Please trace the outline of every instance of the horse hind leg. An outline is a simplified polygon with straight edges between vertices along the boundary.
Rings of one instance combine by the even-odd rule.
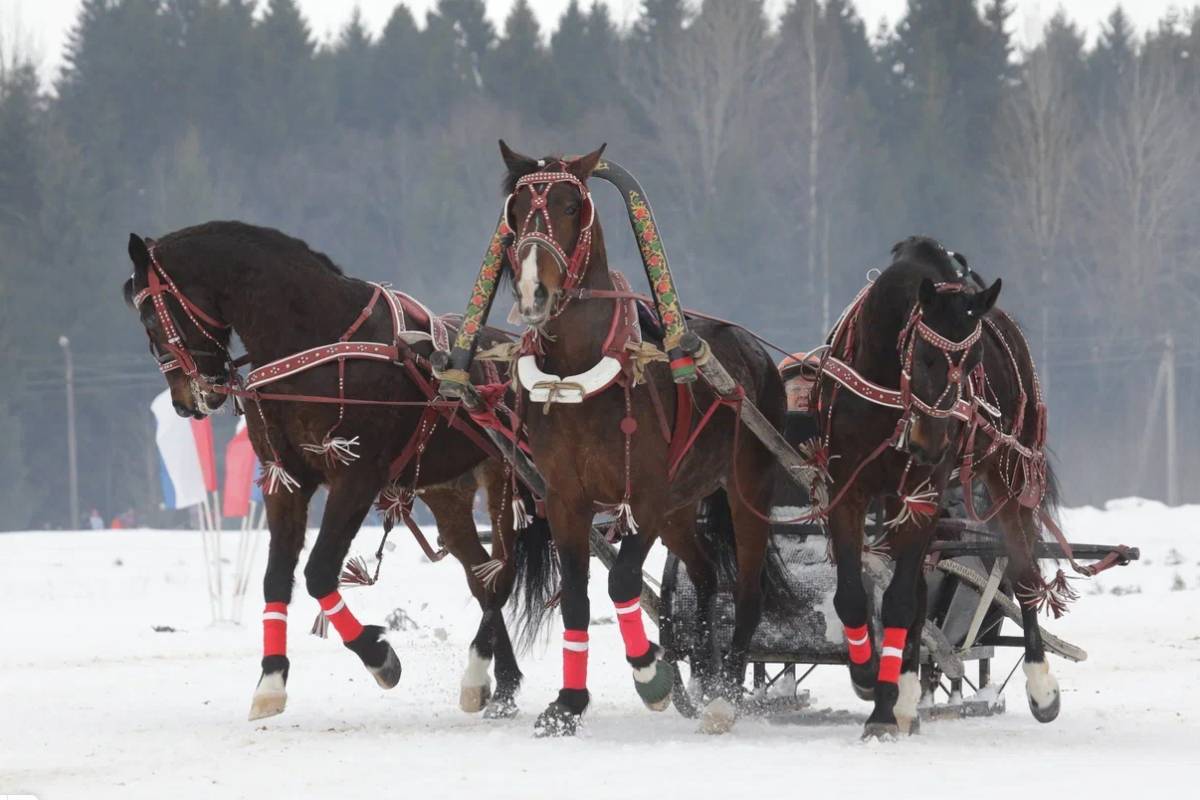
[[[308,484],[291,493],[268,494],[265,501],[270,535],[268,559],[264,577],[263,648],[262,671],[254,692],[248,717],[251,721],[283,713],[287,701],[286,685],[291,665],[287,653],[287,610],[292,598],[295,568],[304,542],[308,504],[316,484]]]
[[[384,637],[385,630],[379,625],[362,625],[349,608],[338,589],[340,573],[351,543],[383,481],[373,471],[345,468],[331,485],[320,531],[304,568],[308,593],[317,600],[325,617],[338,633],[346,647],[357,655],[380,686],[388,690],[397,685],[401,676],[401,664],[394,650]]]
[[[998,513],[997,520],[1003,530],[1009,561],[1007,575],[1017,594],[1021,607],[1024,648],[1023,670],[1026,677],[1026,696],[1031,713],[1038,722],[1047,723],[1054,721],[1061,711],[1061,694],[1057,680],[1050,670],[1039,625],[1037,606],[1020,597],[1023,592],[1035,591],[1040,588],[1043,579],[1032,549],[1040,530],[1033,509],[1022,507],[1011,501]],[[999,475],[988,474],[988,487],[993,497],[1007,496],[1008,490]]]
[[[667,517],[660,536],[664,544],[682,563],[695,590],[696,602],[696,613],[690,637],[692,648],[688,656],[691,674],[691,682],[697,689],[698,697],[709,698],[714,689],[714,676],[719,670],[720,657],[715,640],[713,621],[718,584],[718,572],[711,556],[702,545],[697,531],[696,514],[689,509],[685,519],[684,512],[679,512],[679,517]]]

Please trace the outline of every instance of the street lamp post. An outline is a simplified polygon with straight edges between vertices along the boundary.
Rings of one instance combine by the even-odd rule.
[[[67,412],[68,455],[70,519],[68,528],[78,527],[80,522],[78,487],[76,421],[73,370],[73,362],[69,339],[65,335],[59,337],[58,344],[63,350],[65,362],[65,380]]]

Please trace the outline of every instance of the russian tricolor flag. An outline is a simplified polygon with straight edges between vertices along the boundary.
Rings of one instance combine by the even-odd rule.
[[[150,408],[156,419],[156,442],[160,457],[160,473],[165,508],[180,509],[204,503],[208,492],[216,490],[216,473],[211,423],[210,419],[194,420],[178,416],[172,404],[169,390],[165,390],[154,399]]]

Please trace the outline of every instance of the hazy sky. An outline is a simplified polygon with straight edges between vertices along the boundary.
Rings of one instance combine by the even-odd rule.
[[[52,79],[60,64],[62,47],[81,0],[0,0],[0,47],[7,51],[15,40],[22,52],[32,52],[40,65],[44,79]],[[1117,4],[1117,0],[1016,0],[1016,11],[1012,21],[1013,31],[1021,41],[1029,41],[1058,7],[1062,7],[1092,33]],[[367,23],[374,32],[381,29],[398,0],[298,0],[316,33],[323,41],[343,25],[355,4],[360,8]],[[1153,25],[1170,7],[1190,7],[1192,3],[1175,0],[1125,0],[1124,7],[1141,30]],[[894,23],[905,6],[905,0],[856,0],[857,7],[873,32],[882,19]],[[530,0],[543,22],[554,24],[569,0]],[[640,6],[640,0],[608,0],[618,22],[632,20]],[[490,16],[499,24],[512,4],[512,0],[486,0]],[[408,0],[407,5],[417,12],[418,19],[423,19],[425,10],[434,4],[436,0]],[[768,8],[782,8],[787,0],[767,0]]]

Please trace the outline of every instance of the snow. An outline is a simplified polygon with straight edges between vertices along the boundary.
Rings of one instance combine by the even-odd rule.
[[[592,581],[593,624],[590,675],[594,703],[577,740],[534,740],[532,721],[558,689],[558,634],[520,659],[526,675],[520,717],[492,722],[457,710],[459,689],[478,615],[455,561],[426,564],[415,546],[403,539],[385,559],[379,586],[345,590],[346,599],[361,620],[380,623],[398,607],[417,625],[389,635],[405,667],[399,687],[383,692],[354,656],[337,643],[307,635],[318,605],[299,590],[290,611],[291,672],[287,712],[252,724],[245,719],[259,672],[259,578],[266,555],[259,553],[243,626],[209,624],[200,538],[194,531],[31,532],[0,535],[0,583],[4,592],[0,655],[0,794],[32,793],[40,798],[103,797],[359,797],[380,792],[402,797],[603,798],[650,791],[685,797],[822,795],[841,789],[905,797],[949,791],[966,798],[1006,797],[1061,788],[1109,798],[1193,780],[1200,757],[1200,692],[1200,506],[1170,508],[1137,499],[1064,512],[1065,528],[1074,541],[1136,544],[1144,560],[1086,584],[1071,615],[1046,627],[1089,650],[1084,664],[1051,660],[1062,689],[1063,715],[1050,726],[1036,723],[1026,709],[1020,670],[1008,686],[1008,713],[998,717],[924,722],[919,736],[891,743],[858,741],[867,705],[854,698],[843,670],[823,666],[801,685],[815,696],[814,713],[787,724],[744,718],[728,736],[708,737],[672,710],[653,715],[637,700],[601,574]],[[999,680],[1016,664],[1017,651],[1005,651],[993,668]],[[354,552],[373,553],[378,531],[363,531]],[[235,553],[235,534],[229,533],[222,550]]]

